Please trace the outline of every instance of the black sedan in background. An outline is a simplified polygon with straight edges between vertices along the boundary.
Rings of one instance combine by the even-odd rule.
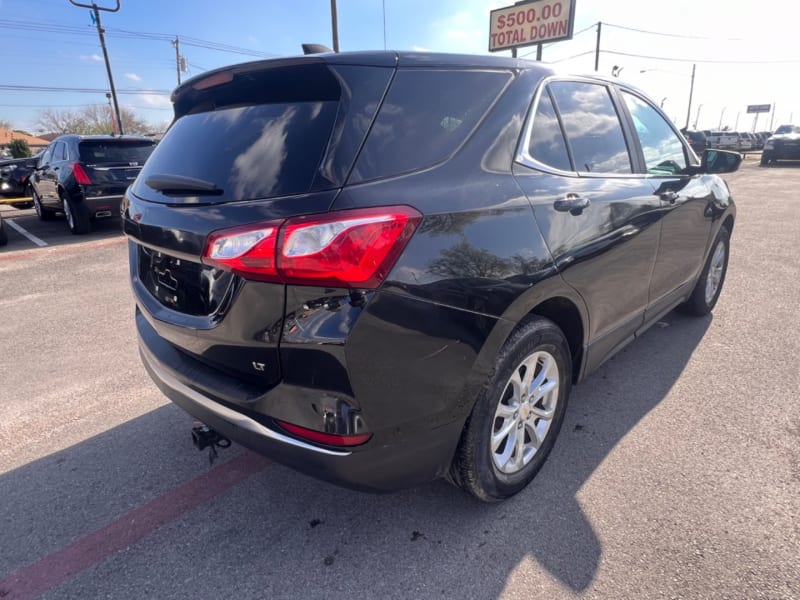
[[[767,139],[764,145],[761,160],[761,166],[766,166],[781,160],[800,160],[800,126],[792,125],[781,125],[772,136]]]
[[[12,198],[26,196],[30,194],[30,186],[29,179],[44,151],[41,151],[34,156],[0,161],[0,196]],[[12,203],[12,206],[19,208],[28,208],[33,205],[31,201],[24,202]]]
[[[96,136],[63,135],[57,138],[47,147],[31,178],[31,194],[37,214],[41,220],[51,220],[56,213],[63,213],[73,234],[86,234],[96,218],[119,217],[121,199],[127,187],[133,182],[155,146],[155,141],[145,137],[100,135]]]

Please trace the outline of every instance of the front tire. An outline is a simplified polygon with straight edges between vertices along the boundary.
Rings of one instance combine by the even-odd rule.
[[[687,302],[681,306],[683,312],[695,316],[703,316],[709,314],[713,309],[717,302],[723,286],[726,275],[729,256],[729,250],[730,232],[723,226],[717,235],[702,272]]]
[[[41,221],[52,221],[54,217],[54,213],[44,207],[38,194],[31,186],[31,194],[35,210],[38,217]]]
[[[458,485],[479,499],[487,502],[505,499],[521,491],[536,475],[552,449],[562,424],[571,387],[572,369],[569,347],[560,329],[550,320],[540,317],[533,317],[522,324],[511,336],[500,351],[491,374],[479,395],[468,420],[451,468],[452,477]]]

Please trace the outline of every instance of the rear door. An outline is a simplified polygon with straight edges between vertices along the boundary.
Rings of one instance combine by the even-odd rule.
[[[645,177],[637,173],[636,155],[631,152],[619,115],[618,101],[609,86],[599,82],[556,80],[540,90],[533,119],[528,126],[526,137],[514,174],[531,202],[539,226],[562,276],[585,300],[589,313],[589,344],[587,369],[592,369],[610,353],[630,339],[643,321],[660,232],[659,201]]]
[[[42,192],[41,199],[44,204],[60,209],[60,202],[58,197],[57,188],[59,175],[63,164],[63,157],[65,150],[67,144],[63,141],[56,141],[48,160],[41,172],[40,187]]]

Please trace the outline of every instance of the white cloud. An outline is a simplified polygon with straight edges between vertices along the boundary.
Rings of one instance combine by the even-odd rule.
[[[87,61],[103,62],[104,61],[103,57],[95,53],[94,53],[90,55],[81,55],[79,56],[80,60]]]
[[[138,97],[146,104],[155,108],[171,107],[169,96],[161,94],[153,93],[147,93],[142,95]]]
[[[430,49],[428,48],[417,45],[412,45],[412,50],[416,52],[430,52]]]
[[[143,79],[140,76],[135,73],[127,73],[126,72],[125,77],[133,81],[139,82]]]

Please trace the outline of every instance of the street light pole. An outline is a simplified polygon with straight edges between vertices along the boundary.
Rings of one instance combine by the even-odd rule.
[[[107,72],[118,128],[120,134],[124,133],[119,106],[108,55],[105,43],[104,30],[102,27],[100,17],[100,11],[113,12],[119,11],[120,7],[120,0],[116,0],[116,8],[113,9],[109,8],[99,7],[94,3],[90,4],[92,5],[79,3],[74,0],[69,0],[71,4],[78,7],[92,9],[93,15],[98,32]]]
[[[723,117],[727,107],[723,107],[720,117],[718,126],[718,130],[721,130],[722,126]]]
[[[703,104],[699,104],[694,124],[694,130],[698,130],[697,129],[699,118],[700,113],[703,106]]]
[[[331,12],[332,34],[333,48],[334,52],[339,53],[338,23],[338,19],[336,0],[331,0]]]
[[[687,110],[686,123],[685,128],[688,130],[690,119],[691,108],[693,95],[694,79],[695,81],[696,64],[693,64],[689,96],[689,100]]]

